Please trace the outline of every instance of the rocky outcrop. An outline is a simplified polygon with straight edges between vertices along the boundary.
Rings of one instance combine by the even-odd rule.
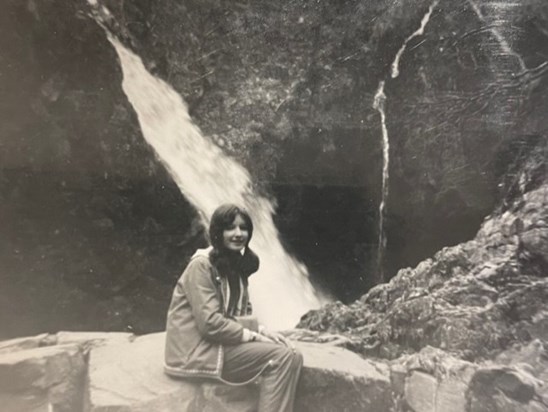
[[[290,337],[312,341],[327,340],[353,350],[365,356],[388,359],[398,407],[416,412],[431,411],[547,411],[546,393],[548,386],[547,364],[548,316],[545,306],[548,296],[548,176],[545,143],[541,144],[511,167],[513,177],[501,182],[501,202],[495,212],[484,221],[475,238],[469,242],[443,249],[414,268],[403,269],[389,283],[377,286],[351,305],[338,302],[310,312],[302,318],[299,326],[313,331],[300,330],[289,332]]]
[[[128,342],[133,339],[133,335],[126,333],[75,332],[60,332],[54,335],[46,334],[9,340],[0,342],[0,401],[1,409],[8,412],[80,412],[85,401],[85,392],[88,376],[88,357],[90,350],[98,346],[115,343]]]
[[[338,303],[328,305],[318,311],[309,312],[300,322],[300,327],[345,335],[353,342],[355,350],[366,355],[392,359],[406,353],[414,353],[428,345],[442,349],[468,360],[487,359],[519,342],[527,343],[534,339],[547,340],[546,327],[548,320],[544,303],[548,300],[548,179],[546,167],[545,145],[541,144],[516,170],[513,181],[504,185],[505,195],[498,210],[485,220],[475,238],[469,242],[443,249],[432,258],[424,261],[415,268],[402,269],[389,283],[375,287],[358,301],[348,306]]]
[[[390,370],[390,375],[392,398],[392,412],[482,412],[505,411],[525,411],[538,412],[548,410],[548,347],[545,340],[536,339],[527,344],[517,343],[490,360],[473,362],[464,360],[445,350],[428,346],[415,353],[384,362]],[[285,332],[291,338],[309,342],[324,342],[324,344],[354,348],[357,342],[345,336],[300,329]],[[384,361],[377,359],[377,363]]]
[[[546,367],[546,360],[536,364],[525,362],[517,362],[518,358],[517,353],[508,354],[506,360],[511,360],[510,364],[489,361],[475,363],[464,361],[453,356],[442,350],[431,347],[427,347],[415,354],[403,357],[391,363],[392,377],[402,382],[394,389],[396,411],[429,412],[480,412],[503,411],[547,411],[546,394],[548,382],[542,373],[536,373],[532,369]],[[546,356],[546,349],[539,349],[540,341],[536,341],[523,349],[526,353]]]
[[[11,412],[120,412],[171,411],[250,412],[255,410],[258,393],[257,384],[233,387],[208,381],[194,382],[168,378],[163,372],[164,333],[136,337],[128,334],[62,332],[56,335],[41,335],[1,343],[6,352],[0,352],[0,400],[3,410]],[[337,346],[332,336],[303,331],[286,331],[294,336],[323,338],[332,344],[295,342],[304,356],[304,366],[297,392],[296,411],[397,412],[481,412],[508,411],[539,412],[548,410],[548,353],[544,343],[537,339],[526,345],[513,346],[491,361],[471,362],[460,359],[441,349],[426,347],[413,355],[405,355],[393,361],[364,359],[353,353]]]
[[[257,385],[235,387],[204,381],[198,383],[168,378],[163,372],[163,355],[165,334],[161,333],[137,337],[127,334],[89,333],[62,333],[55,335],[42,335],[3,343],[2,347],[11,349],[0,355],[0,400],[9,412],[51,411],[58,412],[101,412],[188,411],[237,412],[254,410],[258,394]],[[303,353],[305,362],[297,397],[297,411],[350,411],[367,410],[378,411],[389,410],[392,400],[388,366],[382,363],[362,359],[354,353],[340,348],[313,343],[301,343],[297,346]]]

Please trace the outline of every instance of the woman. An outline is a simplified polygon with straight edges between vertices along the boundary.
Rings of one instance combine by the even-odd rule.
[[[212,217],[209,232],[211,247],[196,252],[179,280],[173,294],[168,314],[166,331],[165,372],[172,377],[203,377],[216,379],[229,384],[245,384],[262,376],[260,390],[258,411],[263,412],[292,412],[296,388],[302,364],[302,355],[281,335],[262,328],[251,314],[248,292],[248,277],[259,269],[259,258],[248,246],[253,232],[252,221],[245,210],[228,203],[217,208]]]

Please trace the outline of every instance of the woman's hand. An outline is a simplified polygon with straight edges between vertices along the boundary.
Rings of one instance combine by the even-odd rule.
[[[260,342],[271,343],[275,343],[274,341],[266,336],[262,335],[259,333],[246,328],[244,328],[243,331],[241,343],[250,342]]]
[[[276,343],[273,339],[267,336],[256,332],[252,332],[252,341],[270,343]]]
[[[267,338],[271,341],[275,343],[282,344],[288,347],[288,348],[295,349],[293,344],[286,337],[281,334],[276,332],[272,332],[265,329],[262,329],[259,335]]]

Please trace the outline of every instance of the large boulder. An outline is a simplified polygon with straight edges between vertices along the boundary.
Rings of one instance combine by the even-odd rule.
[[[543,404],[545,408],[548,408],[548,347],[547,340],[536,339],[525,345],[515,345],[497,356],[496,363],[507,367],[505,370],[509,367],[514,366],[518,368],[517,377],[525,376],[525,382],[533,385],[536,395],[531,403],[534,405],[539,403]],[[516,383],[516,378],[512,380]]]
[[[197,383],[169,378],[163,372],[163,355],[165,335],[161,333],[141,337],[130,343],[106,345],[91,350],[89,362],[89,401],[87,412],[136,412],[156,410],[168,411],[204,411],[229,412],[252,411],[257,401],[257,388],[252,385],[241,387],[231,387],[210,382]],[[377,411],[388,410],[391,398],[391,387],[388,367],[380,363],[365,360],[345,349],[312,343],[299,343],[298,347],[304,355],[304,367],[297,394],[297,410],[304,412],[372,410]]]
[[[417,353],[403,356],[390,362],[368,360],[337,346],[353,343],[338,336],[287,330],[288,336],[320,340],[328,343],[296,342],[304,357],[305,363],[297,391],[296,410],[300,412],[317,411],[339,411],[472,412],[514,411],[533,412],[545,411],[548,404],[548,360],[546,344],[537,339],[526,345],[518,344],[499,354],[493,361],[471,362],[460,359],[440,348],[426,347]],[[15,342],[0,342],[12,350],[0,355],[0,400],[3,410],[11,412],[140,412],[148,411],[231,412],[251,412],[257,409],[258,388],[256,384],[234,387],[205,380],[201,381],[178,380],[167,377],[162,370],[164,333],[137,337],[125,334],[62,332],[56,335],[43,335],[19,339],[21,350],[16,350]],[[27,349],[37,342],[43,346]]]
[[[55,334],[44,334],[8,340],[0,342],[0,404],[3,410],[11,412],[73,412],[82,410],[87,376],[87,358],[89,350],[94,347],[131,341],[134,335],[127,333],[80,332],[59,332]]]
[[[427,347],[415,354],[404,356],[392,362],[391,367],[395,410],[411,412],[491,412],[513,411],[534,412],[546,411],[546,388],[548,384],[546,377],[546,362],[541,359],[545,352],[540,343],[536,341],[527,346],[513,348],[499,357],[496,362],[489,361],[476,363],[468,362],[453,356],[445,351],[437,348]],[[394,384],[396,374],[401,384]]]
[[[295,409],[302,412],[313,411],[358,411],[362,410],[373,411],[387,410],[391,403],[392,397],[388,366],[381,362],[377,362],[361,358],[350,351],[342,348],[321,344],[297,342],[297,346],[304,355],[304,366],[297,392],[296,405]]]
[[[12,352],[0,355],[0,403],[2,410],[13,412],[73,412],[81,410],[87,366],[84,353],[79,345],[56,345]]]
[[[410,410],[414,412],[433,412],[437,411],[452,412],[466,412],[469,387],[470,382],[478,366],[472,363],[460,360],[441,350],[429,347],[416,354],[403,357],[394,362],[391,367],[392,377],[396,370],[402,375],[402,383],[401,388],[395,390],[397,403],[406,410]]]

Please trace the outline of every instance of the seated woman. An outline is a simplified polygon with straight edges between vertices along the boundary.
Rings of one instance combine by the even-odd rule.
[[[253,224],[247,212],[235,205],[227,204],[217,208],[212,217],[209,232],[211,247],[196,252],[180,278],[174,290],[167,318],[165,358],[165,372],[172,377],[199,378],[211,378],[230,384],[244,384],[255,380],[261,375],[258,411],[263,412],[292,412],[295,394],[302,364],[302,356],[283,335],[271,332],[259,326],[257,320],[251,316],[251,308],[248,292],[248,277],[259,269],[259,258],[248,246],[253,232]]]

